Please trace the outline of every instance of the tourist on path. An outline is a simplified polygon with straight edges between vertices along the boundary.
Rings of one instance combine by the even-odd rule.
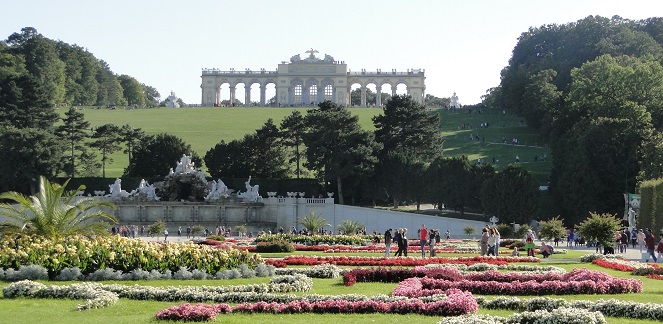
[[[498,227],[493,227],[493,230],[492,228],[495,237],[494,254],[495,256],[499,256],[499,248],[501,241],[501,237],[500,233],[497,228]]]
[[[385,253],[385,257],[389,257],[390,255],[390,246],[392,242],[393,239],[392,234],[392,228],[390,228],[384,233],[385,249],[386,247]]]
[[[488,251],[488,243],[489,237],[488,230],[485,226],[482,231],[482,238],[481,236],[480,242],[481,256],[486,256]]]
[[[648,256],[646,259],[646,262],[649,262],[649,257],[650,255],[655,263],[657,262],[657,258],[655,255],[656,244],[656,240],[651,230],[647,230],[646,238],[645,240],[645,244],[647,248],[647,252]]]
[[[420,230],[419,228],[419,233],[421,252],[422,258],[426,256],[426,253],[425,248],[427,244],[429,238],[428,235],[428,231],[424,224],[422,224]]]
[[[640,247],[640,253],[644,252],[643,251],[643,247],[645,246],[645,236],[646,238],[644,231],[641,229],[640,229],[637,235],[637,241]]]
[[[396,230],[396,233],[394,237],[394,241],[397,245],[398,248],[396,253],[395,254],[396,257],[402,256],[402,228],[400,228]]]

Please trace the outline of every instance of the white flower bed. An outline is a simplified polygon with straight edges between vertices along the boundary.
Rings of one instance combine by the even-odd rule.
[[[599,312],[592,312],[580,309],[565,308],[561,308],[551,311],[542,310],[531,312],[527,312],[517,313],[505,318],[504,317],[485,315],[468,315],[453,317],[447,317],[436,324],[493,324],[520,323],[573,324],[600,324],[607,323],[604,316]]]
[[[624,258],[620,255],[610,254],[606,255],[595,253],[591,253],[593,254],[588,254],[580,257],[580,262],[586,263],[590,263],[596,259],[602,258],[605,259],[622,259]]]
[[[634,319],[645,319],[663,321],[663,304],[647,303],[640,303],[628,301],[622,301],[614,299],[591,301],[586,300],[572,301],[567,301],[563,299],[546,297],[540,297],[529,299],[522,299],[515,297],[497,297],[491,300],[481,297],[477,297],[480,306],[489,309],[500,309],[518,311],[529,311],[546,310],[550,311],[555,309],[566,308],[582,309],[594,312],[600,312],[606,316]]]
[[[342,269],[334,265],[330,264],[324,264],[322,265],[315,265],[308,268],[278,268],[274,269],[275,275],[290,275],[299,274],[304,275],[310,278],[338,278],[343,271]]]

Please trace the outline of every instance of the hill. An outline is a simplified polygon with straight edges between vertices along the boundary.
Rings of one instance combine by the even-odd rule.
[[[290,114],[292,110],[300,110],[304,115],[309,108],[195,108],[175,109],[165,108],[143,109],[97,109],[93,107],[81,107],[81,111],[93,127],[109,123],[119,125],[129,124],[133,127],[142,129],[148,134],[168,133],[178,136],[191,145],[196,152],[202,156],[217,143],[222,140],[228,141],[242,138],[245,134],[253,132],[271,117],[278,126],[284,117]],[[472,114],[467,110],[450,111],[445,109],[433,110],[441,115],[441,130],[446,139],[443,149],[445,155],[467,155],[474,163],[480,157],[484,163],[491,163],[495,157],[495,165],[498,170],[515,161],[515,157],[519,156],[521,164],[530,171],[540,184],[546,185],[550,167],[550,150],[536,133],[524,125],[519,117],[493,110],[483,109],[480,114],[475,109]],[[373,130],[372,117],[382,112],[378,108],[351,108],[352,115],[357,115],[363,128]],[[116,177],[121,175],[128,162],[125,154],[119,152],[112,155],[113,161],[107,168],[108,177]],[[534,155],[548,157],[546,161],[535,161]],[[519,145],[511,145],[512,138],[518,138]],[[487,129],[479,126],[483,123],[488,123]],[[507,144],[503,144],[503,139],[507,139]],[[469,140],[471,134],[475,139]],[[65,109],[60,109],[61,114]]]

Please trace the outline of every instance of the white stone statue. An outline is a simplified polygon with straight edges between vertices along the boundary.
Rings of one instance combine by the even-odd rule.
[[[238,193],[237,197],[245,200],[250,201],[256,202],[261,200],[261,198],[259,195],[259,185],[252,186],[250,185],[251,177],[250,175],[248,179],[245,183],[245,184],[247,191],[243,193]]]
[[[205,198],[205,201],[215,201],[221,198],[229,198],[231,191],[220,178],[218,181],[212,180],[209,184],[210,190],[208,194]]]
[[[455,92],[454,92],[451,98],[450,107],[451,108],[460,108],[460,105],[458,101],[458,97]]]
[[[192,160],[192,156],[190,155],[188,156],[184,153],[180,161],[178,161],[174,172],[177,173],[190,173],[195,171],[194,163]]]
[[[121,179],[117,178],[113,184],[109,185],[109,192],[111,192],[107,195],[107,197],[116,198],[124,198],[128,197],[132,194],[122,189],[121,188]]]

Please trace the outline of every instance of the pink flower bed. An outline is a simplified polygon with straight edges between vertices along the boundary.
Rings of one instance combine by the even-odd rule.
[[[426,258],[416,257],[393,257],[389,258],[383,257],[340,256],[289,256],[279,260],[273,260],[267,259],[264,263],[280,267],[287,265],[305,265],[310,266],[324,264],[330,264],[348,266],[421,266],[429,264],[463,264],[470,265],[478,263],[486,263],[498,265],[505,265],[516,262],[540,262],[538,258],[520,257],[459,257],[455,258],[439,257]]]
[[[243,303],[233,307],[226,304],[211,305],[199,304],[195,305],[185,304],[168,308],[157,313],[156,318],[162,320],[205,321],[214,320],[217,313],[263,313],[280,314],[313,313],[323,314],[330,313],[360,314],[375,313],[410,314],[419,314],[431,316],[455,316],[477,312],[478,304],[472,294],[455,289],[442,292],[448,296],[445,300],[427,303],[417,299],[405,300],[390,302],[383,302],[372,300],[360,301],[331,300],[311,302],[303,300],[286,303],[267,302]]]
[[[495,271],[486,271],[485,273],[469,274],[451,280],[426,277],[421,278],[415,277],[404,280],[391,293],[396,296],[417,297],[433,295],[454,288],[478,294],[491,295],[554,295],[577,294],[611,294],[641,292],[643,283],[639,280],[613,277],[601,272],[584,269],[575,269],[567,274],[530,274],[502,273]]]

